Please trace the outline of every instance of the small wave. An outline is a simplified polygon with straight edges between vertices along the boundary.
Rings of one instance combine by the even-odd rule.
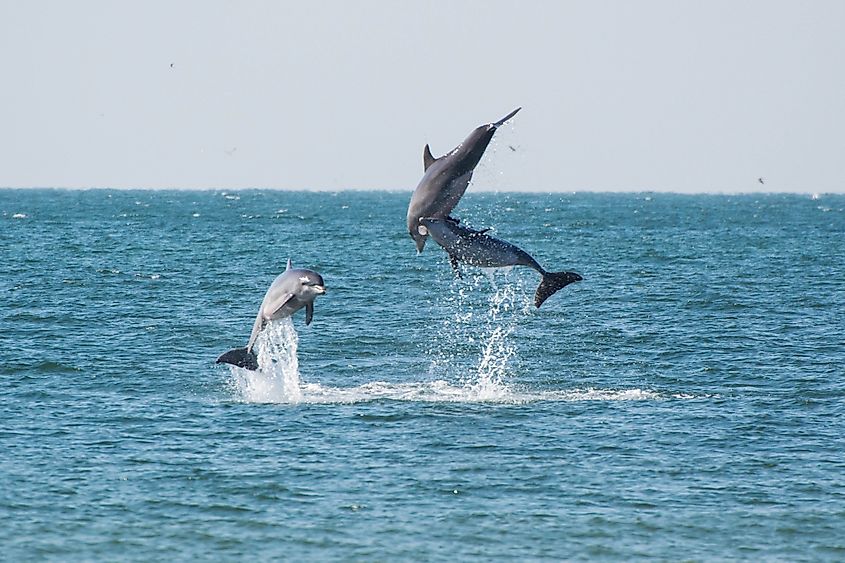
[[[697,398],[691,395],[665,393],[643,389],[603,389],[589,388],[583,389],[527,391],[513,389],[502,385],[455,385],[443,380],[408,383],[396,383],[376,381],[352,387],[339,387],[325,386],[318,383],[305,383],[300,385],[296,393],[280,392],[266,376],[254,375],[247,393],[240,393],[241,398],[248,402],[292,404],[352,404],[385,401],[456,404],[465,403],[516,405],[544,402],[616,402],[688,400]],[[253,374],[261,372],[247,372]]]
[[[440,379],[429,382],[403,383],[391,383],[380,381],[371,382],[355,387],[344,388],[338,387],[325,387],[317,383],[303,385],[302,402],[316,404],[326,404],[341,403],[345,404],[386,400],[416,402],[466,403],[489,402],[501,402],[506,403],[521,402],[510,390],[502,386],[481,385],[456,386]]]
[[[326,404],[341,403],[345,404],[386,400],[413,402],[523,404],[540,402],[627,401],[651,401],[692,399],[694,396],[669,394],[643,389],[597,389],[593,388],[569,390],[523,391],[512,389],[505,386],[480,386],[476,385],[456,386],[440,379],[430,382],[408,383],[371,382],[360,386],[347,388],[325,387],[319,384],[305,384],[302,388],[301,403]]]
[[[577,401],[650,401],[666,399],[672,397],[671,395],[664,395],[654,391],[639,389],[600,389],[588,388],[565,391],[561,391],[548,394],[550,400],[568,401],[572,402]]]
[[[49,361],[43,361],[34,366],[33,367],[35,371],[45,373],[63,373],[82,372],[83,370],[77,366],[65,363],[47,360]]]

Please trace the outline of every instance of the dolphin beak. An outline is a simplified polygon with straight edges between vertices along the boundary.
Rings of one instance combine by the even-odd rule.
[[[493,128],[497,128],[504,124],[506,122],[522,109],[521,107],[516,108],[516,109],[500,120],[492,124]]]
[[[325,294],[326,292],[326,290],[325,286],[318,285],[313,287],[319,294]]]

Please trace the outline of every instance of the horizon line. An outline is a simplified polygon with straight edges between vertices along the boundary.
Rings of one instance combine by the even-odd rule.
[[[476,188],[468,193],[543,194],[575,194],[580,193],[599,194],[639,194],[652,193],[682,195],[806,195],[814,196],[825,195],[845,195],[845,191],[807,190],[787,189],[783,190],[761,189],[740,190],[718,189],[700,189],[685,191],[674,189],[650,188],[595,189],[588,188],[560,190],[508,188],[504,189]],[[261,186],[255,187],[195,187],[115,187],[93,186],[0,186],[0,190],[45,190],[68,191],[175,191],[198,192],[253,191],[268,191],[310,193],[378,192],[395,193],[412,193],[414,189],[404,188],[362,188],[358,187],[334,188],[323,187],[307,188],[294,188]]]

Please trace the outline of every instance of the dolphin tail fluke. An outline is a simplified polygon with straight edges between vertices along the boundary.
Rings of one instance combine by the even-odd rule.
[[[506,116],[493,124],[494,127],[498,127],[502,125],[515,115],[515,114],[521,110],[521,107],[518,107]]]
[[[542,280],[536,291],[535,298],[535,305],[538,309],[542,303],[558,291],[571,283],[583,280],[582,276],[574,272],[544,272]]]
[[[226,363],[250,370],[254,371],[258,369],[258,359],[256,354],[245,347],[229,350],[217,358],[216,363]]]

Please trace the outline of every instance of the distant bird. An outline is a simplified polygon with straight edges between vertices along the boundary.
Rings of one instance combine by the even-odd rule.
[[[509,148],[514,152],[516,152],[517,149],[513,146],[512,145],[508,145]]]
[[[760,184],[764,184],[764,180],[761,176],[759,179],[758,177],[758,181]]]
[[[237,149],[237,147],[233,147],[233,148],[229,150],[225,150],[224,148],[224,151],[227,155],[232,156]]]

